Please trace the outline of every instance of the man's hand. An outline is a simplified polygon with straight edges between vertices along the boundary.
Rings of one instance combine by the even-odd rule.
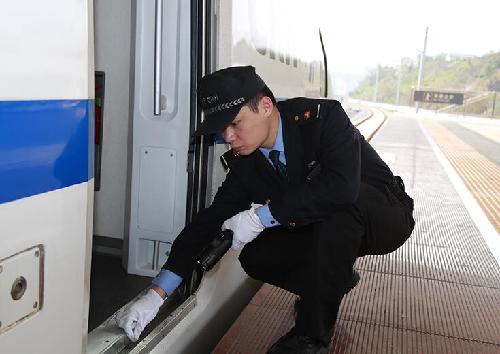
[[[135,302],[125,311],[117,316],[116,321],[119,327],[123,329],[128,337],[132,342],[136,342],[147,324],[155,317],[164,301],[162,297],[153,289],[150,289]]]
[[[252,207],[248,210],[241,212],[226,220],[223,224],[222,229],[224,230],[229,229],[233,231],[233,239],[231,248],[238,251],[242,246],[256,238],[264,229],[264,227],[260,221],[254,210],[263,205],[259,204],[252,204]]]

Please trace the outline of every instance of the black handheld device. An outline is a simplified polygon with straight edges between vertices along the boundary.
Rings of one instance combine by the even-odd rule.
[[[226,230],[220,232],[201,253],[197,260],[197,264],[203,271],[207,271],[211,270],[214,266],[230,248],[232,243],[233,233],[231,230]]]

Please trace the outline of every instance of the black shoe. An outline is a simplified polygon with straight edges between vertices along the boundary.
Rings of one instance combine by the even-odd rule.
[[[352,278],[351,279],[350,283],[346,289],[344,294],[348,294],[352,289],[356,287],[360,280],[360,274],[355,270],[353,270]],[[297,297],[296,302],[295,300],[294,307],[295,313],[297,313],[301,304],[301,297]]]
[[[307,336],[293,333],[293,330],[284,336],[279,339],[276,343],[274,343],[268,351],[267,354],[328,354],[328,347],[323,341]]]

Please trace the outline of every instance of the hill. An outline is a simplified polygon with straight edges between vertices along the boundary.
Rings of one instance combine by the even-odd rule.
[[[421,88],[439,91],[464,92],[466,99],[484,97],[484,101],[489,100],[480,108],[476,108],[476,113],[490,115],[493,104],[493,99],[496,95],[496,103],[495,116],[500,116],[500,94],[486,94],[486,92],[500,92],[500,52],[485,55],[481,57],[471,57],[467,58],[453,57],[444,54],[434,57],[426,57],[424,64],[424,76]],[[398,73],[399,67],[379,67],[379,80],[377,96],[377,102],[395,103],[398,79]],[[408,106],[411,102],[413,90],[417,83],[418,71],[418,65],[414,62],[401,66],[401,79],[399,104]],[[365,100],[373,100],[374,88],[377,69],[373,69],[366,78],[362,80],[358,88],[351,93],[352,97]],[[438,109],[444,107],[443,105],[426,105],[425,108]],[[484,112],[478,112],[484,109]]]

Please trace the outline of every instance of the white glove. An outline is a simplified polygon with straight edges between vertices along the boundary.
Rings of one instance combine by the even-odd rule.
[[[233,231],[232,249],[239,250],[245,244],[255,239],[265,228],[260,221],[258,216],[254,210],[263,205],[259,204],[252,204],[252,207],[248,210],[239,213],[228,219],[223,223],[222,230],[229,229]]]
[[[118,326],[124,330],[127,336],[132,342],[136,342],[147,324],[155,317],[164,301],[158,293],[152,289],[150,289],[136,301],[126,310],[122,313],[117,315],[116,320]]]

